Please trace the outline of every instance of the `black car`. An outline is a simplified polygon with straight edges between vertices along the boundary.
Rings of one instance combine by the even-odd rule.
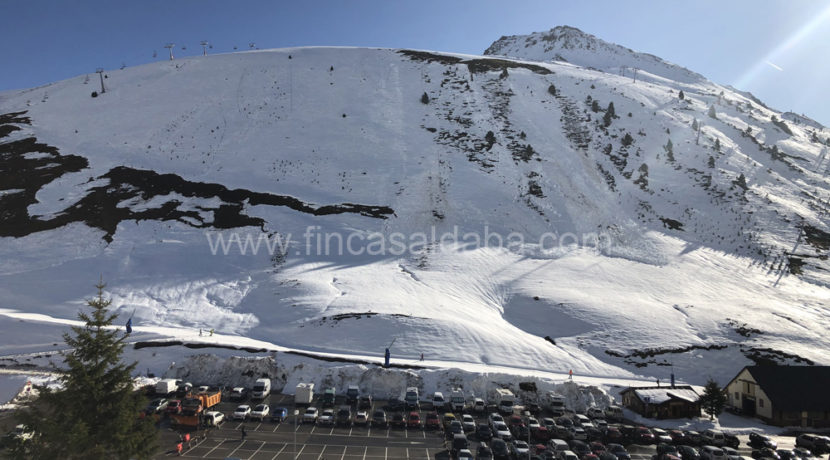
[[[371,409],[373,403],[373,399],[371,395],[365,395],[367,396],[362,396],[359,398],[358,407],[360,409]]]
[[[373,412],[372,419],[372,427],[385,427],[387,424],[387,420],[386,413],[381,409],[377,409]]]
[[[679,456],[683,460],[700,460],[700,456],[697,450],[690,446],[686,445],[681,445],[677,447]]]
[[[337,413],[336,418],[336,423],[339,425],[343,425],[350,426],[352,423],[352,419],[351,408],[348,406],[341,406]]]
[[[482,460],[488,460],[493,459],[493,452],[488,446],[484,444],[479,444],[476,454],[476,458]]]
[[[493,439],[490,445],[493,455],[493,460],[510,460],[510,453],[506,442],[500,439]]]
[[[406,428],[406,420],[403,414],[398,412],[393,414],[389,423],[390,426],[400,428]]]
[[[699,432],[691,430],[687,430],[683,432],[686,444],[692,446],[699,446],[701,442],[701,436]]]
[[[469,442],[467,438],[464,434],[455,434],[452,439],[451,446],[451,453],[453,457],[457,457],[459,451],[465,449],[469,449]]]
[[[493,438],[493,434],[491,428],[486,424],[479,424],[476,429],[476,438],[480,441],[489,441]]]
[[[573,440],[569,442],[570,450],[576,454],[580,458],[587,454],[591,453],[591,450],[587,443],[577,440]]]
[[[402,411],[405,409],[405,405],[404,401],[397,399],[393,399],[389,401],[385,407],[386,412],[393,412]]]
[[[768,436],[752,432],[749,436],[749,446],[758,449],[768,448],[773,450],[777,448],[777,443]]]
[[[779,449],[775,451],[778,453],[778,454],[781,460],[796,460],[799,458],[794,451],[785,449]]]
[[[770,448],[762,448],[757,450],[753,450],[751,454],[752,458],[757,459],[763,459],[780,460],[779,454],[774,450]]]
[[[735,449],[739,448],[740,442],[739,438],[735,435],[727,433],[724,433],[725,443],[726,446]]]
[[[630,454],[628,452],[621,444],[616,443],[607,444],[607,452],[614,455],[617,460],[631,460]]]

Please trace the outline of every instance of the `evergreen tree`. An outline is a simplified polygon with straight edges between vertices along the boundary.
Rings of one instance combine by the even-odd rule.
[[[685,99],[685,95],[683,91],[681,89],[678,96],[680,100],[684,100]]]
[[[726,396],[715,380],[709,379],[705,386],[704,393],[700,398],[700,403],[704,412],[709,415],[711,419],[720,414],[723,410],[727,401]]]
[[[592,112],[596,113],[600,111],[600,109],[598,101],[594,99],[591,104],[591,108]]]
[[[507,78],[509,75],[507,68],[508,67],[504,67],[501,73],[499,78],[502,79]]]
[[[72,333],[65,333],[63,337],[70,351],[64,356],[65,368],[60,370],[62,388],[54,390],[44,387],[38,387],[40,395],[36,403],[21,414],[22,421],[37,434],[25,447],[28,452],[15,452],[18,458],[113,459],[149,458],[157,447],[157,431],[151,418],[138,418],[147,401],[142,394],[134,390],[131,375],[138,363],[124,364],[121,360],[127,335],[111,325],[118,316],[108,311],[111,300],[103,297],[104,283],[97,284],[98,296],[88,301],[91,313],[79,312],[78,317],[85,325],[71,327]]]
[[[628,133],[626,132],[621,141],[622,145],[626,147],[630,146],[634,141],[633,137]]]
[[[667,157],[670,162],[674,162],[675,160],[673,153],[673,145],[671,139],[668,139],[667,143],[664,147],[664,149],[667,155]]]
[[[720,142],[718,138],[715,139],[714,149],[716,152],[720,152],[721,148],[721,146]]]
[[[708,167],[711,168],[715,168],[715,159],[713,156],[709,156],[708,161]]]
[[[610,102],[603,118],[604,126],[607,127],[611,125],[612,120],[616,117],[613,102]]]
[[[693,119],[692,128],[695,132],[696,131],[699,129],[699,126],[698,122],[695,117],[695,119]]]
[[[708,112],[708,115],[710,118],[717,119],[717,117],[715,109],[713,105],[710,105]]]
[[[424,104],[428,104],[430,101],[430,99],[427,93],[425,92],[424,92],[421,97],[420,101]]]

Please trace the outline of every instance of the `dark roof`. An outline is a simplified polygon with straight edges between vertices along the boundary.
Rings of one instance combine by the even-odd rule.
[[[830,366],[747,366],[746,368],[770,400],[774,410],[795,411],[821,411],[830,410]]]

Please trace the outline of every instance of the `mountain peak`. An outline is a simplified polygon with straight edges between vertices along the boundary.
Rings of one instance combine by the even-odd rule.
[[[612,73],[624,72],[628,69],[637,69],[661,77],[685,83],[705,81],[704,76],[650,54],[635,51],[617,44],[608,42],[574,27],[565,25],[555,27],[545,32],[534,32],[528,35],[503,36],[494,42],[484,51],[484,55],[498,55],[536,61],[564,61],[580,66]]]

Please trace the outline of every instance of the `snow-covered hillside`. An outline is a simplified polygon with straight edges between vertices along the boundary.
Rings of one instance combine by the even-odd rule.
[[[124,322],[131,314],[137,331],[222,345],[236,335],[283,349],[378,360],[392,340],[393,358],[413,362],[423,353],[429,366],[495,366],[521,373],[541,370],[595,376],[667,378],[670,362],[681,379],[700,384],[708,375],[724,380],[752,360],[828,364],[828,247],[827,129],[806,123],[797,124],[741,94],[671,64],[593,39],[592,47],[557,38],[553,50],[569,62],[552,62],[544,47],[525,55],[511,50],[527,39],[501,39],[486,54],[519,55],[522,60],[407,50],[351,48],[294,48],[189,58],[106,72],[106,92],[91,98],[99,83],[83,76],[24,91],[0,93],[0,308],[8,326],[22,320],[27,325],[0,345],[0,354],[40,351],[60,338],[38,327],[46,317],[59,324],[73,318],[101,274]],[[639,67],[637,82],[613,69]],[[199,330],[216,329],[216,337],[196,338]],[[571,29],[556,28],[550,35],[572,37]],[[46,315],[21,318],[15,311]]]

